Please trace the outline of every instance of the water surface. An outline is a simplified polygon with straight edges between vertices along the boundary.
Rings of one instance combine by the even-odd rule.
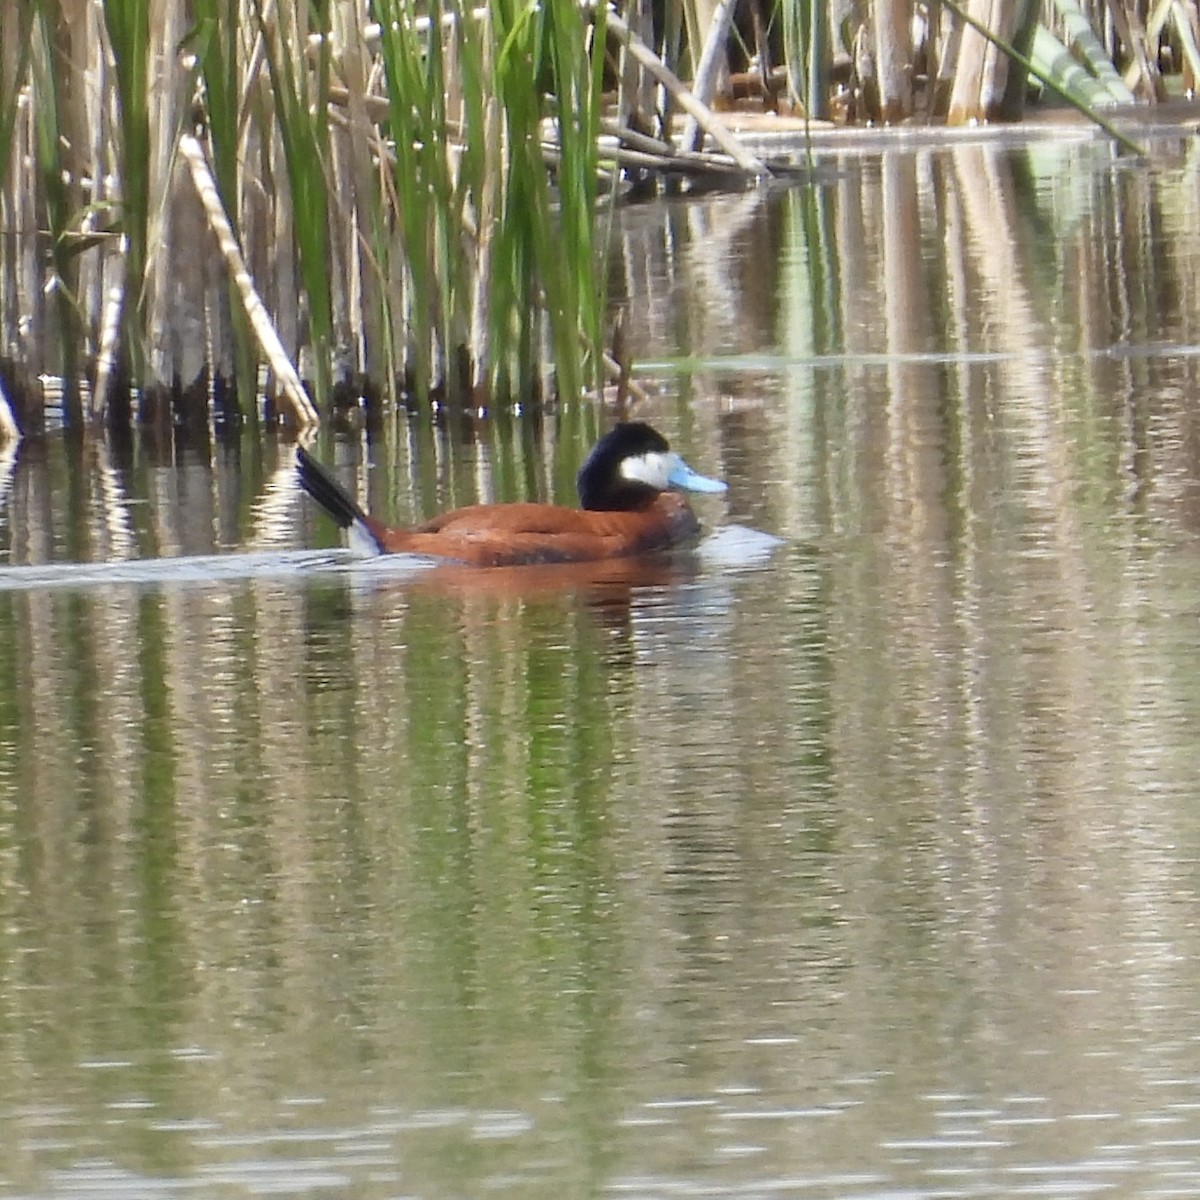
[[[729,479],[729,495],[696,503],[709,529],[742,524],[786,539],[771,556],[683,555],[615,575],[479,580],[351,568],[293,486],[286,447],[225,447],[205,456],[98,447],[84,471],[59,442],[20,459],[7,481],[0,636],[0,1194],[7,1196],[710,1197],[1194,1196],[1200,1188],[1200,597],[1196,150],[1166,142],[1149,165],[1128,165],[1097,144],[830,155],[815,189],[678,202],[627,212],[614,276],[654,395],[640,408],[700,469]],[[573,410],[556,420],[463,432],[401,426],[392,438],[320,448],[378,509],[399,521],[479,497],[564,496],[598,417]]]

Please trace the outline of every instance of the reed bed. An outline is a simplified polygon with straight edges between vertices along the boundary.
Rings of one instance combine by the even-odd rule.
[[[315,404],[357,407],[377,389],[407,400],[448,399],[482,405],[555,393],[571,397],[601,381],[598,125],[603,52],[592,53],[597,23],[584,9],[495,3],[483,11],[435,4],[419,13],[399,0],[318,5],[260,0],[196,0],[185,8],[151,0],[38,0],[18,6],[18,29],[0,42],[0,154],[2,226],[8,237],[0,302],[7,360],[34,363],[57,382],[65,422],[119,417],[132,387],[143,417],[257,416],[263,362],[275,375],[266,412],[310,425],[316,412],[286,371],[294,360]]]
[[[6,12],[0,56],[0,438],[40,428],[48,403],[68,426],[141,420],[181,426],[283,420],[305,428],[331,409],[373,417],[391,405],[521,406],[593,392],[623,368],[605,354],[606,209],[630,185],[706,177],[722,186],[777,169],[751,153],[714,109],[739,101],[815,119],[904,120],[918,113],[954,121],[1015,112],[1030,72],[1091,113],[1113,102],[1165,95],[1161,64],[1175,63],[1188,90],[1200,66],[1193,9],[1165,0],[1145,12],[1114,4],[1092,13],[1064,0],[1023,23],[1003,0],[981,21],[974,9],[888,2],[853,10],[839,2],[631,0],[619,10],[591,3],[495,1],[479,9],[441,0],[417,7],[408,0],[189,0],[21,0]],[[984,54],[968,53],[978,28]],[[1056,46],[1077,49],[1056,63]]]

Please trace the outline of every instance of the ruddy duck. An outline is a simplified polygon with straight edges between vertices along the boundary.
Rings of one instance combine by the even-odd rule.
[[[300,447],[297,451],[299,483],[348,535],[349,545],[367,555],[401,552],[431,556],[482,567],[553,563],[593,562],[659,551],[693,538],[699,533],[698,520],[678,490],[713,493],[724,492],[726,483],[694,473],[659,433],[642,422],[619,423],[594,446],[576,477],[581,509],[542,503],[513,503],[474,505],[456,509],[413,528],[392,528],[363,511],[322,465]]]

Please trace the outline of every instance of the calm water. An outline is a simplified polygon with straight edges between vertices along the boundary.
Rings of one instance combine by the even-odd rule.
[[[1128,165],[1092,143],[827,155],[813,189],[678,202],[628,211],[613,271],[654,396],[641,408],[700,469],[729,479],[729,495],[696,503],[711,531],[737,524],[786,539],[769,558],[743,558],[741,541],[619,573],[462,579],[350,567],[292,485],[286,448],[79,450],[52,441],[6,474],[0,605],[0,1195],[16,1197],[759,1197],[1196,1196],[1200,1191],[1200,175],[1195,145],[1162,139],[1150,164]],[[478,497],[566,496],[598,414],[574,411],[560,421],[443,432],[401,426],[386,442],[320,446],[377,508],[401,520]]]

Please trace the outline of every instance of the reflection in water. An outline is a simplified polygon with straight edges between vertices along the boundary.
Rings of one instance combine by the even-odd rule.
[[[644,414],[732,483],[705,519],[786,534],[787,546],[738,569],[704,553],[616,570],[395,577],[332,569],[133,581],[118,573],[0,592],[0,1194],[27,1195],[799,1196],[1192,1194],[1200,1178],[1195,997],[1200,981],[1199,629],[1193,357],[1180,351],[1198,317],[1188,263],[1196,256],[1192,148],[1170,173],[1113,167],[1095,146],[1005,154],[968,147],[846,159],[812,192],[665,206],[667,235],[649,232],[649,209],[624,214],[626,259],[678,303],[646,302],[642,352],[729,354],[685,376]],[[13,563],[242,549],[276,562],[318,537],[274,464],[103,462],[102,483],[70,483],[62,447],[13,473],[7,546]],[[404,520],[452,502],[565,488],[594,430],[560,427],[546,446],[426,432],[344,453],[375,506]],[[720,239],[742,257],[721,276]]]

